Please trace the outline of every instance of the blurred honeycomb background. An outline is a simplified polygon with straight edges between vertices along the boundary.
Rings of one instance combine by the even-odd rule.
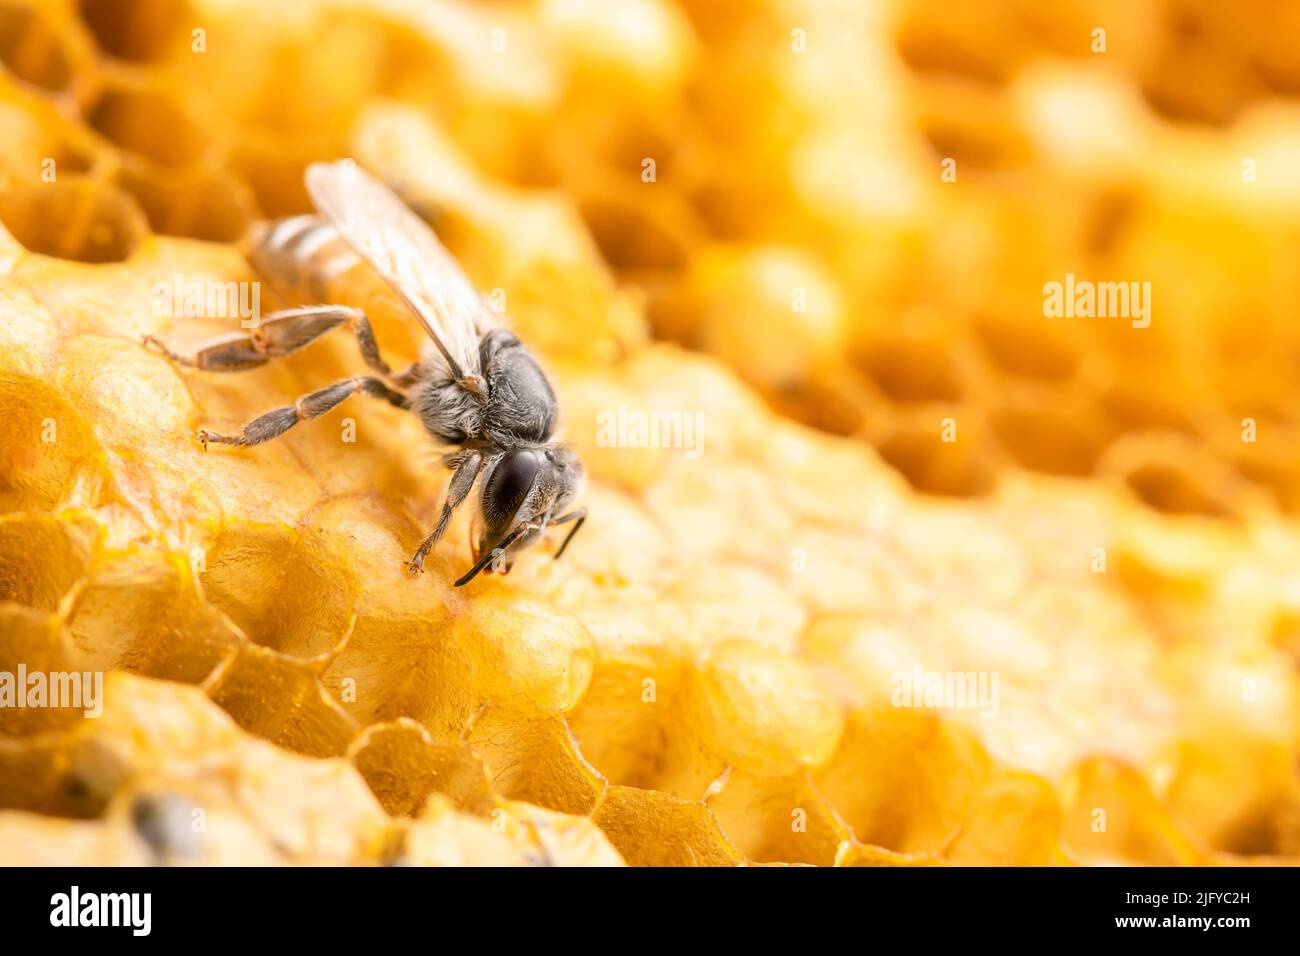
[[[942,3],[937,0],[309,0],[0,0],[0,669],[106,671],[103,717],[56,709],[0,709],[0,862],[576,864],[1239,864],[1300,858],[1300,337],[1293,317],[1300,287],[1300,8],[1266,0],[1245,16],[1212,0]],[[400,567],[436,517],[445,478],[414,419],[358,400],[255,450],[202,452],[191,439],[200,424],[225,429],[359,368],[354,344],[328,338],[280,364],[231,377],[176,370],[138,344],[149,333],[184,346],[232,328],[231,319],[159,313],[160,283],[252,281],[238,244],[251,221],[309,211],[304,166],[350,155],[392,184],[434,226],[482,289],[501,292],[517,329],[555,372],[570,440],[589,462],[591,519],[562,563],[529,553],[510,576],[449,588],[470,558],[462,521],[415,582]],[[1044,316],[1044,284],[1065,278],[1151,283],[1151,322]],[[619,408],[703,416],[703,453],[603,442],[595,423]],[[997,674],[997,711],[896,705],[897,677],[915,672]],[[415,355],[418,336],[375,283],[351,275],[333,297],[366,307],[390,361]]]

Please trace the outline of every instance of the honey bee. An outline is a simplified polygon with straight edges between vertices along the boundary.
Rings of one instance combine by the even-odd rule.
[[[281,435],[297,423],[324,414],[354,394],[363,393],[416,413],[433,439],[442,447],[455,446],[442,460],[452,473],[438,522],[405,565],[412,574],[421,572],[427,555],[444,534],[454,513],[478,487],[472,536],[475,564],[454,583],[463,586],[485,569],[508,572],[517,552],[537,542],[550,527],[573,524],[554,557],[560,558],[585,520],[586,508],[573,508],[584,486],[584,468],[575,451],[551,441],[558,419],[558,403],[547,377],[527,347],[507,327],[503,317],[487,305],[430,227],[383,185],[349,160],[309,165],[305,185],[319,213],[259,224],[250,233],[246,255],[252,268],[277,288],[295,290],[318,299],[331,279],[363,264],[374,270],[400,298],[431,339],[419,361],[395,375],[381,356],[369,321],[361,310],[343,305],[311,305],[269,313],[249,332],[229,334],[200,345],[192,355],[178,354],[150,335],[144,343],[179,364],[209,371],[237,371],[257,367],[298,350],[329,330],[347,324],[355,335],[363,359],[375,375],[354,376],[298,398],[292,405],[268,411],[231,436],[203,429],[196,436],[202,444],[256,445]]]

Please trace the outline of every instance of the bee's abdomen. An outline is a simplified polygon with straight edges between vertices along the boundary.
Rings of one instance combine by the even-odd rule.
[[[351,249],[328,220],[318,215],[300,215],[256,224],[250,229],[244,254],[254,269],[282,295],[300,301],[324,301],[330,281],[359,264],[361,260]]]

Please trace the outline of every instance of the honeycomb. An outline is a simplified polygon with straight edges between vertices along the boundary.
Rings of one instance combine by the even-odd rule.
[[[544,0],[475,4],[445,0],[46,0],[0,0],[0,672],[102,674],[99,715],[74,707],[0,707],[0,864],[738,865],[1249,864],[1300,859],[1300,444],[1296,440],[1300,342],[1289,314],[1297,289],[1299,16],[1281,1],[1244,20],[1208,0],[1004,2],[953,9],[932,0]],[[354,341],[334,332],[292,357],[234,376],[179,369],[140,344],[152,334],[184,350],[237,321],[184,307],[188,289],[254,282],[239,245],[252,221],[309,211],[303,168],[349,155],[392,184],[438,233],[553,372],[569,441],[588,464],[590,520],[560,563],[534,548],[506,575],[450,586],[471,561],[465,515],[415,579],[402,566],[437,518],[447,475],[416,418],[361,396],[257,449],[200,448],[197,427],[227,429],[361,368]],[[1152,283],[1150,322],[1044,316],[1043,284],[1065,277]],[[417,355],[420,333],[375,281],[349,274],[329,288],[331,300],[364,307],[393,366]],[[696,427],[692,441],[646,442],[620,424],[647,412]],[[979,708],[928,697],[932,675],[979,677]]]

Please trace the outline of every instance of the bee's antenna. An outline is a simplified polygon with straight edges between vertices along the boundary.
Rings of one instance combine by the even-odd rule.
[[[510,545],[514,543],[527,528],[528,524],[521,524],[494,548],[482,556],[474,566],[464,575],[453,583],[455,587],[460,587],[470,582],[489,564],[501,556]]]

